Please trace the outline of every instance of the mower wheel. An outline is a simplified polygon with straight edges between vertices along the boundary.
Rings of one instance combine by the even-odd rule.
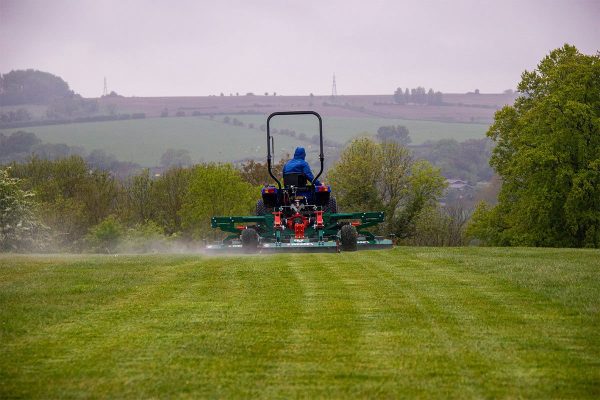
[[[358,234],[355,226],[349,224],[342,226],[340,233],[341,247],[343,251],[357,251],[357,244]]]
[[[248,228],[241,231],[241,240],[243,249],[247,252],[256,252],[258,245],[259,237],[255,229]]]
[[[258,200],[256,204],[256,216],[263,216],[269,213],[269,211],[267,207],[264,204],[263,200]]]
[[[335,197],[331,196],[329,199],[329,201],[325,211],[329,213],[337,213],[338,211],[337,202]]]

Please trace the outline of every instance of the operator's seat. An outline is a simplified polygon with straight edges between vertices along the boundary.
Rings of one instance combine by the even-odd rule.
[[[287,187],[291,186],[298,187],[306,187],[307,185],[307,179],[305,175],[301,173],[291,173],[287,174],[283,175],[284,186]]]

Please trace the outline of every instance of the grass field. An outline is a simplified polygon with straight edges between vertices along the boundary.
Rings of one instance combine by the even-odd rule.
[[[140,120],[132,120],[45,126],[22,128],[22,130],[33,132],[45,142],[56,143],[65,143],[72,146],[82,146],[88,151],[95,149],[102,149],[116,156],[123,161],[133,161],[145,166],[158,166],[162,153],[169,148],[189,150],[194,161],[211,161],[224,162],[252,158],[265,158],[265,133],[257,128],[266,122],[266,115],[230,115],[247,123],[253,123],[256,129],[250,129],[222,123],[223,116],[216,116],[214,121],[201,117],[167,118],[151,118]],[[443,138],[454,138],[460,141],[471,138],[483,138],[488,125],[480,124],[468,124],[377,118],[332,117],[324,119],[324,135],[326,139],[342,143],[364,132],[374,134],[381,125],[404,125],[408,127],[414,144],[418,144],[428,140],[435,140]],[[286,127],[297,131],[306,133],[308,137],[318,133],[316,119],[297,118],[291,121],[273,120],[273,127],[279,129]],[[308,143],[285,136],[275,136],[277,152],[275,157],[283,157],[287,153],[293,153],[294,148],[299,145],[309,147]],[[2,131],[6,134],[12,133],[15,129]],[[314,159],[319,151],[314,148]]]
[[[207,258],[199,255],[118,256],[0,256],[0,398],[196,398],[200,397],[355,398],[596,398],[600,397],[600,252],[583,250],[467,248],[457,249],[398,248],[394,250],[358,253]]]

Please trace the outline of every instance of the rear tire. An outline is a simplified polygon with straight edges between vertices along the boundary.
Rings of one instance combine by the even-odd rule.
[[[356,228],[352,225],[343,225],[340,232],[341,243],[341,247],[343,251],[357,251],[357,244],[358,234]]]
[[[335,197],[331,196],[329,199],[328,205],[326,206],[325,211],[325,212],[330,213],[337,213],[338,211],[337,202]]]
[[[240,237],[244,251],[247,253],[253,253],[257,251],[259,241],[259,237],[255,229],[249,228],[242,230]]]

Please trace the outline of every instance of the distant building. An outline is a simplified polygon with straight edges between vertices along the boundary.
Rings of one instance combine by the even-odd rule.
[[[455,189],[459,190],[469,188],[472,186],[466,181],[458,179],[447,179],[446,181],[448,190],[449,189]]]

